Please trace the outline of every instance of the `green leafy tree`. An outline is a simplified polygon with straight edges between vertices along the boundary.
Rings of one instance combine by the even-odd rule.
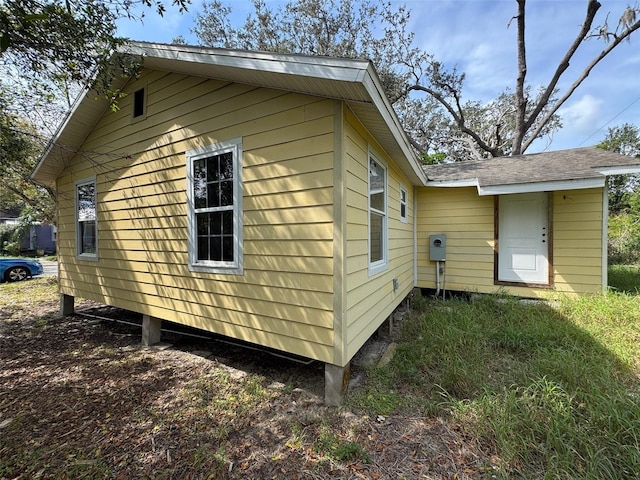
[[[632,200],[635,200],[634,204],[640,203],[640,176],[636,175],[617,175],[608,177],[609,203],[609,210],[613,214],[631,210],[632,204]],[[609,128],[605,138],[595,146],[603,149],[630,156],[640,158],[640,129],[636,126],[627,123],[620,126]],[[640,214],[640,209],[635,213]]]
[[[31,182],[30,177],[42,148],[42,137],[26,120],[5,117],[0,118],[0,180],[2,184],[0,191],[0,210],[21,210],[23,218],[29,217],[29,221],[42,221],[48,223],[55,223],[54,192]]]
[[[403,62],[396,48],[400,42],[413,43],[414,34],[408,31],[410,12],[403,6],[392,7],[392,3],[367,0],[350,1],[344,0],[291,0],[274,9],[263,0],[253,0],[253,11],[241,26],[233,25],[229,17],[233,7],[216,0],[203,3],[203,9],[198,13],[193,31],[203,45],[230,48],[337,57],[371,59],[375,65],[390,99],[394,101],[404,95],[404,87],[408,79],[408,71],[399,68]]]
[[[114,73],[108,66],[113,52],[127,41],[116,33],[116,22],[119,18],[143,18],[144,11],[137,17],[135,13],[142,7],[154,8],[161,16],[166,8],[160,0],[107,0],[103,1],[85,0],[6,0],[0,6],[0,70],[2,74],[3,95],[7,95],[8,87],[13,87],[14,97],[8,102],[12,105],[20,94],[26,95],[27,100],[18,104],[23,109],[28,103],[37,104],[42,101],[64,98],[67,108],[78,90],[88,85],[97,87],[99,92],[108,94],[109,72]],[[188,0],[172,0],[172,4],[185,8]],[[99,76],[95,76],[97,71],[103,72]],[[16,93],[16,85],[20,91]]]
[[[640,27],[640,21],[635,18],[640,8],[630,6],[622,13],[615,29],[609,28],[606,17],[599,26],[596,21],[601,5],[595,0],[585,0],[586,12],[581,26],[546,85],[534,91],[526,82],[528,72],[524,31],[526,22],[526,0],[516,0],[516,13],[512,20],[516,23],[518,71],[512,89],[506,89],[495,100],[485,103],[463,99],[465,75],[438,62],[434,56],[415,47],[413,33],[407,31],[410,12],[403,6],[394,8],[390,2],[331,0],[291,0],[274,9],[263,0],[254,0],[253,9],[242,26],[235,25],[230,21],[231,5],[218,0],[213,0],[204,4],[193,30],[202,44],[221,47],[371,59],[380,75],[387,94],[393,103],[413,145],[426,161],[456,161],[524,153],[534,141],[549,135],[562,126],[557,111],[571,96],[598,63]],[[593,37],[606,42],[600,53],[586,63],[565,91],[559,91],[560,80],[566,80],[569,63],[577,64],[575,55],[581,45]]]
[[[609,219],[608,252],[610,263],[621,264],[636,264],[640,259],[640,175],[620,175],[608,177],[609,201],[610,215]],[[640,128],[631,124],[624,124],[616,127],[609,128],[604,140],[599,143],[597,147],[633,157],[640,158]]]
[[[121,18],[142,19],[146,8],[162,15],[166,7],[161,0],[6,0],[0,3],[0,179],[5,187],[0,201],[10,203],[15,201],[29,207],[36,220],[52,221],[51,198],[46,191],[30,182],[29,177],[36,158],[81,89],[92,87],[115,103],[119,97],[119,92],[111,91],[109,86],[114,75],[135,73],[138,64],[125,56],[114,57],[118,60],[113,62],[113,52],[128,41],[116,33],[116,21]],[[170,0],[183,11],[190,0]]]

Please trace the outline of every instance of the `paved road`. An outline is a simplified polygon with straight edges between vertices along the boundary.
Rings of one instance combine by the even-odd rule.
[[[40,262],[43,266],[44,270],[44,276],[52,277],[53,276],[57,276],[58,274],[58,262],[56,261],[52,261],[40,260]]]

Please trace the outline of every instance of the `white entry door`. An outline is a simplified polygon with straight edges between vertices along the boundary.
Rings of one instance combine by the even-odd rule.
[[[499,197],[498,268],[498,281],[544,284],[549,284],[549,269],[548,254],[549,238],[547,193],[542,192],[504,195]]]

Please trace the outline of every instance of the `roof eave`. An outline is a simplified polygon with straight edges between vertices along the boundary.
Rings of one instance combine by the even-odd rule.
[[[405,131],[402,127],[396,114],[391,104],[385,94],[382,86],[371,64],[366,72],[368,74],[363,83],[374,103],[390,130],[404,157],[408,160],[410,169],[403,172],[416,184],[423,186],[427,184],[428,179],[420,161],[411,146]]]
[[[77,152],[82,144],[101,117],[105,110],[110,106],[107,99],[98,95],[93,89],[85,88],[78,96],[41,155],[39,161],[31,175],[31,179],[36,183],[44,186],[54,188],[57,178],[68,162]],[[121,88],[128,79],[121,78],[114,80],[114,87]],[[93,120],[85,122],[77,121],[79,116]]]
[[[478,185],[478,192],[479,196],[500,195],[522,193],[527,193],[562,190],[571,190],[595,188],[604,188],[606,177],[596,177],[596,178],[564,180],[514,184],[496,185]]]
[[[370,62],[364,60],[346,59],[289,54],[214,48],[208,48],[180,45],[174,45],[140,42],[132,42],[126,47],[125,53],[139,56],[149,61],[161,63],[167,61],[174,65],[182,64],[190,72],[187,66],[205,65],[226,68],[255,71],[274,74],[280,74],[347,82],[360,82]]]
[[[626,165],[622,166],[602,167],[595,167],[594,170],[601,174],[606,176],[615,175],[638,174],[640,173],[640,164],[636,165]]]
[[[479,183],[477,178],[470,178],[468,179],[444,180],[429,180],[426,184],[427,187],[445,188],[468,187],[478,187],[478,183]]]
[[[572,179],[553,181],[492,185],[480,185],[478,178],[450,180],[440,180],[442,181],[430,180],[426,185],[427,187],[444,188],[476,187],[479,196],[502,195],[508,194],[527,193],[562,190],[570,190],[594,188],[600,188],[604,186],[605,182],[605,176],[585,179]]]
[[[374,133],[383,134],[389,139],[386,146],[389,152],[405,158],[393,158],[414,184],[424,185],[427,179],[390,103],[386,97],[370,61],[221,49],[137,42],[133,42],[126,47],[125,53],[142,56],[145,68],[156,69],[241,83],[246,76],[251,76],[251,82],[244,82],[258,87],[273,88],[340,100],[353,104],[372,104],[383,123],[364,125]],[[106,99],[93,100],[89,97],[92,92],[87,90],[79,97],[47,147],[32,175],[35,182],[52,187],[68,161],[73,157],[108,106]],[[93,122],[78,122],[79,115],[93,118]],[[128,79],[121,79],[122,86]]]

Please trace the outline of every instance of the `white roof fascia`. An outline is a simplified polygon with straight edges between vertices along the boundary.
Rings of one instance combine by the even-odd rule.
[[[640,164],[636,165],[619,166],[605,167],[594,167],[594,170],[603,175],[617,175],[632,174],[636,174],[640,173]]]
[[[364,77],[369,63],[365,61],[336,59],[327,57],[311,57],[302,55],[269,53],[265,52],[252,52],[210,48],[208,52],[215,51],[215,55],[203,52],[198,49],[175,45],[170,46],[159,44],[148,44],[132,42],[127,49],[126,53],[137,55],[182,62],[193,64],[206,64],[219,66],[274,73],[360,83]]]
[[[367,76],[363,79],[363,83],[367,91],[371,97],[376,107],[389,127],[396,141],[402,150],[405,156],[410,161],[413,172],[424,186],[429,182],[427,176],[410,145],[405,132],[401,126],[397,116],[391,105],[385,95],[371,64],[370,63],[367,72]]]
[[[449,180],[443,181],[428,181],[426,186],[431,187],[478,187],[478,181],[477,177],[472,179]]]
[[[572,190],[594,188],[602,188],[605,184],[605,177],[599,178],[572,180],[554,181],[505,185],[478,186],[478,192],[479,196],[513,194],[562,190]]]

